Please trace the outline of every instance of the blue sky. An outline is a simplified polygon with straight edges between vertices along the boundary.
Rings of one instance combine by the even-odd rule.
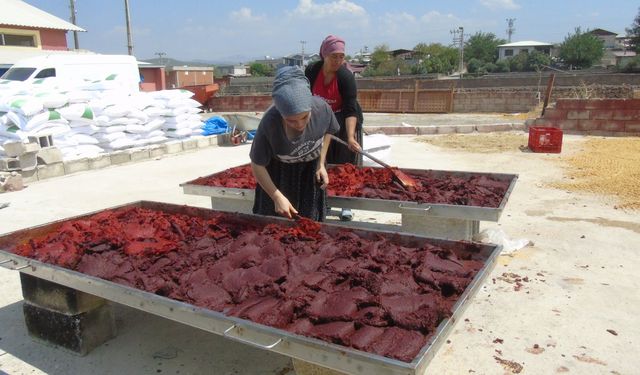
[[[133,34],[134,54],[140,59],[153,58],[156,52],[163,52],[169,57],[184,60],[201,60],[237,62],[268,56],[277,57],[301,51],[304,42],[305,52],[317,51],[322,40],[328,34],[339,35],[346,40],[348,54],[353,54],[367,46],[370,50],[384,43],[392,49],[412,48],[419,42],[451,44],[450,30],[463,26],[467,36],[479,31],[491,32],[506,40],[507,18],[515,18],[515,32],[511,41],[532,40],[554,43],[560,42],[579,25],[584,29],[601,28],[623,34],[638,13],[639,4],[630,0],[433,0],[301,0],[297,1],[259,0],[214,1],[210,0],[129,0]],[[80,47],[102,53],[127,53],[124,7],[124,0],[76,0],[77,24],[88,32],[79,34]],[[64,19],[69,20],[69,0],[25,0],[30,4]],[[69,47],[73,47],[72,33],[68,34]]]

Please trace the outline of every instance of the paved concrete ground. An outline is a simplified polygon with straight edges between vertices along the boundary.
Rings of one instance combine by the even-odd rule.
[[[407,168],[518,173],[519,179],[499,223],[481,222],[481,229],[502,228],[512,239],[528,238],[535,244],[500,258],[495,269],[455,326],[449,342],[438,352],[427,370],[434,374],[497,374],[518,372],[532,374],[570,373],[579,374],[635,374],[640,366],[640,328],[637,317],[640,306],[640,253],[640,214],[615,209],[612,199],[590,194],[572,193],[546,187],[544,183],[563,178],[562,170],[556,161],[561,156],[527,153],[518,150],[496,154],[473,154],[442,149],[416,141],[411,137],[393,137],[392,163]],[[0,268],[0,371],[11,374],[131,374],[154,373],[191,374],[292,374],[289,359],[265,352],[125,307],[117,307],[119,336],[84,357],[78,357],[33,341],[25,333],[18,273]],[[137,163],[84,172],[34,183],[23,191],[0,194],[0,202],[9,202],[11,206],[0,210],[0,233],[6,232],[141,199],[208,207],[208,198],[183,195],[178,183],[247,162],[248,144],[236,147],[214,147]],[[578,150],[583,139],[577,136],[564,136],[563,155]],[[398,222],[398,217],[360,211],[355,214],[380,222]],[[515,279],[521,279],[518,289]]]

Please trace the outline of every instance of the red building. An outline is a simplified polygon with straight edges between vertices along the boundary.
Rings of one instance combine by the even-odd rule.
[[[64,20],[32,6],[20,0],[2,0],[0,7],[0,69],[7,68],[17,61],[26,58],[46,53],[63,53],[69,51],[66,36],[68,31],[84,32],[85,30]]]

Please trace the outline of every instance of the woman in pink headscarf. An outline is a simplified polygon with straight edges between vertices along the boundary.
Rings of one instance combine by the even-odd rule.
[[[360,157],[356,152],[361,150],[362,138],[362,126],[363,120],[362,111],[357,101],[357,89],[354,75],[347,67],[345,63],[345,41],[339,37],[330,34],[323,41],[320,48],[320,54],[321,60],[309,65],[306,69],[305,74],[310,82],[312,94],[323,98],[331,107],[340,125],[338,136],[349,144],[348,148],[336,142],[332,142],[328,151],[326,160],[330,164],[342,164],[346,163],[359,164]],[[349,209],[342,209],[340,219],[344,221],[350,221],[353,215]]]

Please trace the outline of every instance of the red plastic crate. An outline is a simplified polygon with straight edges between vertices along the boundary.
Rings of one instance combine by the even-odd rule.
[[[563,133],[561,129],[548,127],[530,127],[529,130],[528,146],[533,152],[544,153],[560,153],[562,148],[562,143]]]

